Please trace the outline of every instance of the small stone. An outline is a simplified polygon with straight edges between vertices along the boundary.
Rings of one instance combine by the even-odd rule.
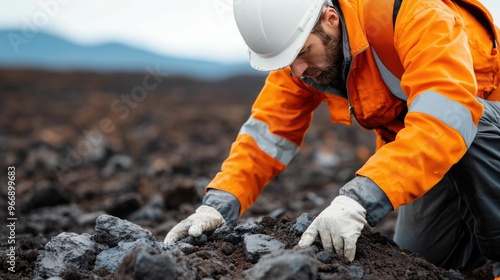
[[[364,275],[364,272],[363,267],[356,265],[350,265],[347,270],[346,274],[348,275],[350,279],[362,279]]]
[[[233,228],[229,226],[223,226],[218,228],[211,234],[210,239],[219,239],[217,238],[223,239],[229,234],[233,232]]]
[[[250,222],[246,221],[248,222],[243,222],[234,227],[234,231],[241,234],[248,233],[253,233],[257,227],[258,225],[258,224],[254,222]]]
[[[310,256],[309,255],[297,252],[285,251],[284,254],[276,256],[265,256],[256,264],[251,268],[245,271],[245,279],[252,280],[260,280],[275,279],[279,280],[292,279],[317,279],[318,268],[315,259]]]
[[[176,265],[168,255],[164,254],[152,254],[143,250],[138,250],[134,267],[134,279],[163,279],[167,276],[174,280],[177,276],[176,268],[175,267]]]
[[[109,177],[109,176],[113,175],[122,170],[127,170],[131,168],[133,164],[134,163],[132,158],[126,155],[124,155],[119,154],[111,157],[106,164],[102,171],[102,175],[105,177]]]
[[[272,251],[284,248],[286,246],[282,243],[274,239],[270,236],[261,234],[249,234],[244,236],[243,240],[244,244],[244,250],[247,260],[256,263],[260,258],[262,256]]]
[[[125,256],[132,252],[136,248],[142,246],[150,247],[147,241],[141,240],[137,240],[132,242],[119,242],[117,246],[104,250],[96,256],[94,267],[94,272],[98,271],[98,270],[103,268],[112,273],[115,272]]]
[[[316,258],[323,263],[328,264],[332,261],[333,257],[332,253],[325,251],[321,251],[316,254]]]
[[[189,236],[186,238],[182,240],[182,242],[190,244],[194,246],[200,246],[204,244],[208,241],[208,239],[207,235],[203,234],[199,235],[201,236],[195,237]]]
[[[290,231],[295,232],[296,235],[301,235],[305,232],[308,227],[312,222],[313,221],[313,217],[308,213],[303,213],[297,218],[295,222],[290,229]]]
[[[269,216],[275,219],[278,219],[283,216],[283,215],[286,211],[286,209],[282,207],[276,209],[270,213],[269,213],[268,217]]]

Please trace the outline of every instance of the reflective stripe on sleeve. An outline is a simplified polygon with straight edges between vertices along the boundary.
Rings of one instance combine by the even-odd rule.
[[[378,68],[384,82],[394,96],[402,100],[406,100],[408,99],[406,95],[401,87],[400,83],[401,83],[399,79],[388,70],[378,56],[373,48],[372,49],[372,50],[375,60],[377,67]]]
[[[409,112],[420,112],[434,117],[458,131],[464,140],[468,148],[470,146],[477,132],[477,127],[473,121],[471,112],[464,106],[458,102],[448,98],[434,91],[428,91],[422,93],[416,97],[410,105]]]
[[[250,117],[243,125],[240,130],[239,134],[246,134],[251,136],[255,141],[260,149],[284,165],[288,165],[300,148],[292,142],[284,138],[271,133],[268,124]]]

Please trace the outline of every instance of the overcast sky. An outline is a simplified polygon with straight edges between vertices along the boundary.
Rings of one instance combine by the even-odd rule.
[[[94,0],[0,0],[0,29],[13,28],[21,28],[30,35],[43,30],[60,35],[68,39],[79,43],[90,44],[112,41],[118,41],[143,48],[163,54],[225,62],[239,62],[247,60],[247,53],[245,45],[238,32],[232,14],[232,0]],[[489,9],[499,26],[500,20],[500,0],[482,0],[483,4]]]

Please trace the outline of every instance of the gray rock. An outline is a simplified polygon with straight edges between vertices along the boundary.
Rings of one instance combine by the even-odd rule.
[[[340,264],[333,264],[330,269],[336,272],[330,273],[322,272],[318,273],[318,279],[332,280],[355,279],[363,279],[364,275],[364,271],[363,267],[356,264],[350,265],[348,266]],[[419,278],[417,279],[423,279],[427,277]],[[404,278],[412,278],[410,277],[401,277]]]
[[[331,252],[323,251],[321,251],[316,254],[316,258],[323,263],[327,264],[331,262],[333,258],[333,256]]]
[[[274,239],[270,236],[261,234],[248,234],[243,237],[244,249],[245,254],[248,261],[250,261],[254,263],[258,261],[260,257],[271,252],[275,250],[283,249],[286,246],[282,243]]]
[[[222,238],[228,234],[232,233],[234,229],[235,228],[226,225],[218,228],[213,232],[211,236],[214,237],[218,238]]]
[[[303,213],[298,217],[293,225],[290,229],[290,231],[295,232],[296,235],[302,235],[310,224],[311,224],[314,218],[308,213]]]
[[[459,271],[451,269],[450,269],[444,274],[446,275],[445,277],[451,280],[456,280],[463,279],[462,275]]]
[[[118,268],[124,257],[133,251],[135,247],[142,246],[150,247],[158,252],[162,252],[166,250],[166,247],[163,243],[157,242],[150,232],[137,225],[125,220],[120,219],[116,217],[108,215],[102,215],[97,218],[95,229],[96,232],[93,237],[94,240],[97,244],[97,254],[94,269],[96,271],[103,268],[110,272],[114,272]]]
[[[324,205],[326,201],[327,200],[323,197],[317,195],[316,193],[312,192],[308,192],[307,195],[307,197],[314,205],[319,206]]]
[[[317,279],[318,269],[315,259],[307,252],[293,251],[287,250],[279,254],[270,254],[261,258],[261,260],[251,268],[244,272],[245,279],[254,280],[274,279],[278,280],[283,279]]]
[[[88,271],[90,267],[90,257],[96,254],[96,245],[89,234],[80,234],[64,232],[54,237],[46,244],[45,249],[38,257],[35,266],[35,276],[44,278],[57,277],[65,270],[70,269],[74,269],[80,271]]]
[[[125,257],[127,255],[131,253],[135,248],[143,246],[150,247],[149,243],[143,240],[138,240],[130,242],[120,242],[114,247],[104,250],[97,255],[95,261],[94,268],[94,272],[98,271],[98,270],[103,268],[110,272],[115,272],[118,267]]]
[[[230,226],[224,226],[215,230],[209,238],[209,240],[212,239],[221,239],[226,241],[234,245],[235,245],[241,242],[242,238],[242,234],[235,232],[234,228]]]
[[[191,245],[200,246],[204,244],[208,241],[208,239],[207,235],[203,234],[199,235],[201,236],[195,237],[190,236],[180,241],[186,243],[187,243]]]
[[[95,242],[99,244],[99,249],[111,248],[117,246],[119,242],[133,242],[137,240],[142,240],[154,247],[157,247],[156,243],[157,243],[151,232],[144,229],[138,225],[125,220],[105,214],[98,217],[96,222],[94,238]]]
[[[106,165],[102,170],[102,172],[101,172],[104,177],[108,177],[116,173],[121,170],[127,170],[131,168],[134,162],[132,158],[126,155],[124,155],[119,154],[111,157],[106,164]]]
[[[58,276],[63,272],[69,269],[83,272],[85,277],[89,276],[92,264],[95,273],[101,269],[105,269],[109,272],[113,272],[118,268],[124,257],[138,247],[144,247],[151,248],[155,253],[159,254],[167,251],[167,246],[163,243],[157,242],[150,232],[130,222],[108,215],[102,215],[97,218],[95,227],[96,233],[92,236],[88,234],[79,235],[75,233],[63,233],[55,237],[45,246],[45,250],[39,255],[36,265],[36,274],[37,278],[45,278],[54,276]],[[95,255],[95,262],[91,264],[91,257]]]
[[[178,274],[176,269],[177,265],[168,254],[158,254],[157,251],[150,247],[138,247],[128,254],[124,259],[116,273],[116,277],[120,279],[125,279],[127,275],[139,280],[146,279],[178,279]]]
[[[347,275],[348,275],[350,279],[362,279],[364,275],[364,270],[362,266],[354,265],[350,265],[347,269]]]
[[[270,213],[267,215],[275,219],[278,219],[283,216],[286,211],[286,208],[282,207],[280,208],[278,208],[274,210]]]
[[[255,232],[254,231],[256,228],[257,230],[258,224],[254,222],[252,222],[246,221],[239,224],[234,227],[234,231],[235,231],[240,234],[249,233]]]

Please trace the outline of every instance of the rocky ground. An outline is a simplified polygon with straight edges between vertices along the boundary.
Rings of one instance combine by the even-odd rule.
[[[351,265],[336,256],[323,251],[319,243],[307,250],[294,249],[301,233],[314,216],[324,209],[337,194],[340,186],[351,178],[354,172],[373,152],[373,134],[360,128],[331,125],[325,108],[319,108],[302,148],[287,170],[270,183],[254,206],[248,210],[237,224],[227,226],[197,240],[188,239],[168,249],[161,242],[172,227],[193,212],[200,204],[205,186],[219,169],[241,125],[248,117],[251,104],[264,80],[259,77],[241,77],[218,82],[207,82],[150,74],[55,73],[31,70],[0,70],[0,149],[1,181],[0,218],[7,225],[0,228],[0,279],[43,279],[56,276],[66,279],[159,279],[158,277],[174,279],[275,279],[279,276],[299,279],[491,279],[489,266],[468,274],[440,269],[409,252],[401,251],[391,240],[396,214],[391,215],[375,229],[365,229],[358,243],[356,259]],[[8,193],[8,167],[15,167],[15,197]]]

